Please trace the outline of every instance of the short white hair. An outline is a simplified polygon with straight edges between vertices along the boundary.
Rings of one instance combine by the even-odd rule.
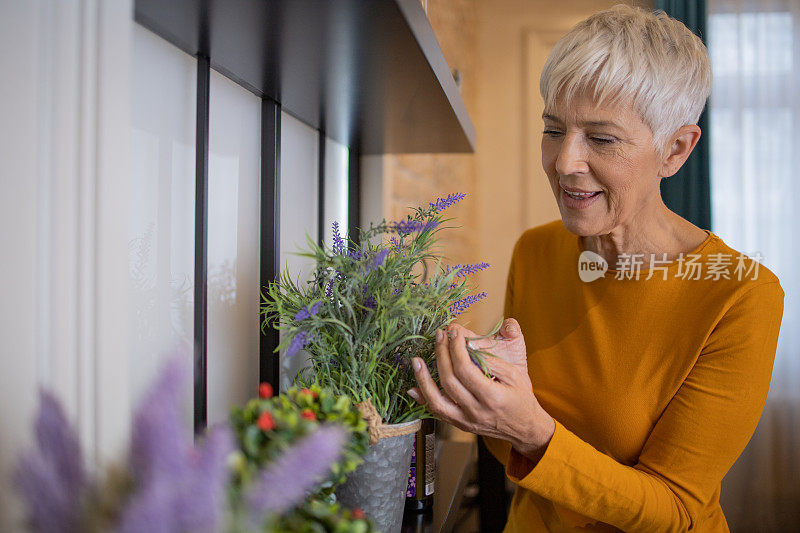
[[[707,50],[701,39],[679,21],[670,17],[660,10],[652,12],[640,8],[620,4],[608,10],[596,13],[578,24],[557,42],[547,58],[540,80],[540,91],[545,103],[545,114],[552,110],[557,97],[563,97],[568,104],[576,94],[588,91],[596,104],[630,102],[653,133],[653,145],[660,150],[666,148],[664,144],[678,128],[698,121],[711,90],[712,74]]]

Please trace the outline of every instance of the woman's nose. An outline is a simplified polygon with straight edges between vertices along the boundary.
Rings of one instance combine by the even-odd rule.
[[[558,173],[562,175],[578,174],[588,172],[588,165],[585,160],[584,153],[579,137],[576,135],[565,135],[560,147],[555,166]]]

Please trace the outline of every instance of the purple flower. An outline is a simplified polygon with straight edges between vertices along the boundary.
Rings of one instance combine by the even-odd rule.
[[[438,221],[428,220],[430,221],[410,220],[404,220],[402,221],[396,222],[390,225],[390,229],[398,233],[408,233],[428,231],[435,229],[438,225]]]
[[[296,313],[294,320],[297,321],[301,321],[309,318],[317,314],[323,302],[316,302],[310,306],[306,306]]]
[[[366,297],[364,301],[364,306],[372,310],[375,310],[377,306],[377,302],[373,295],[367,296],[368,292],[368,287],[365,283],[362,288],[362,294]]]
[[[235,447],[229,428],[223,426],[210,430],[201,447],[193,446],[191,432],[184,423],[181,403],[186,375],[185,369],[176,359],[167,365],[135,413],[131,451],[131,471],[134,477],[134,488],[130,500],[122,512],[118,532],[123,533],[145,531],[152,533],[169,533],[187,531],[216,531],[225,501],[225,491],[228,473],[226,462],[227,456]]]
[[[371,272],[376,269],[383,265],[389,253],[389,249],[383,249],[375,254],[369,264],[367,268],[367,272]]]
[[[457,316],[467,310],[470,306],[479,301],[487,296],[487,292],[482,292],[477,294],[468,296],[464,298],[458,300],[451,306],[450,311],[452,315]]]
[[[438,213],[457,203],[467,195],[464,193],[451,193],[445,198],[438,198],[435,203],[430,204]]]
[[[344,241],[340,235],[339,224],[337,221],[334,221],[332,225],[333,243],[333,252],[336,254],[342,255],[346,252],[346,247]]]
[[[395,353],[394,356],[394,368],[398,368],[398,367],[406,369],[408,368],[408,363],[405,358],[402,357],[400,353]]]
[[[347,253],[347,254],[349,258],[350,258],[357,261],[361,259],[363,255],[363,252],[361,248],[354,248]]]
[[[200,451],[193,448],[182,450],[185,467],[179,476],[174,476],[169,472],[160,472],[145,484],[139,484],[122,514],[118,531],[122,533],[146,531],[151,532],[176,533],[186,531],[217,531],[225,502],[225,490],[228,479],[227,457],[234,448],[234,441],[229,429],[223,425],[209,432]]]
[[[88,484],[77,435],[69,423],[58,401],[49,393],[40,390],[40,407],[35,424],[36,450],[21,456],[14,472],[14,482],[27,506],[31,529],[38,532],[77,532],[81,530],[81,516],[82,500]]]
[[[307,493],[311,490],[329,474],[333,462],[339,458],[346,438],[346,433],[342,428],[335,426],[322,426],[313,433],[304,438],[289,449],[274,462],[264,469],[255,483],[245,494],[247,508],[254,525],[259,524],[267,513],[281,513],[301,502]]]
[[[400,241],[395,237],[393,235],[390,239],[390,242],[392,246],[392,249],[398,252],[401,250],[401,245]]]
[[[465,277],[468,275],[484,270],[490,266],[490,264],[485,262],[480,263],[472,264],[458,264],[451,267],[448,267],[446,273],[456,270],[458,271],[455,277]]]
[[[183,475],[186,467],[185,452],[192,444],[192,438],[183,426],[182,410],[181,406],[184,388],[187,382],[186,368],[175,359],[168,362],[161,371],[140,404],[134,416],[130,457],[132,471],[136,473],[138,479],[144,484],[166,472],[176,476]]]
[[[306,331],[298,331],[292,339],[285,353],[285,357],[291,357],[301,350],[305,346],[308,339],[308,335]]]

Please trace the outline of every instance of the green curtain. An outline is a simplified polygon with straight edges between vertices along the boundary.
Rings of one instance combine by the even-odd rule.
[[[661,185],[662,197],[667,207],[701,228],[711,229],[709,146],[708,108],[706,107],[701,116],[698,124],[702,131],[701,137],[693,152],[679,171],[673,176],[662,180]],[[706,0],[656,0],[656,9],[662,9],[670,16],[681,21],[707,44],[707,19]]]

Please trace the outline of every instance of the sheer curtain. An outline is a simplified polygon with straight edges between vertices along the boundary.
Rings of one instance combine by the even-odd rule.
[[[760,254],[762,263],[778,276],[786,294],[784,315],[767,404],[753,439],[724,480],[721,501],[732,531],[800,531],[800,301],[798,297],[800,240],[796,231],[800,228],[800,83],[800,0],[708,0],[708,40],[714,78],[714,87],[711,99],[711,166],[712,230],[733,248],[752,255]]]

